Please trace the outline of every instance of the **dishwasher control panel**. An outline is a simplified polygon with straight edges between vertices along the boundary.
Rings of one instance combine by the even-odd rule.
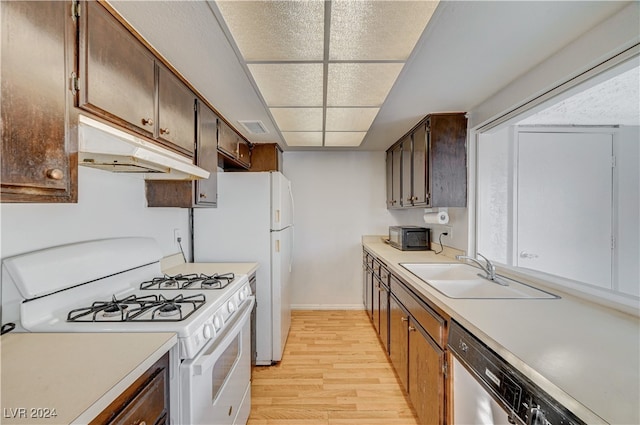
[[[508,414],[509,422],[513,424],[540,425],[586,425],[586,424],[507,362],[472,334],[454,320],[450,321],[448,347],[453,354],[481,385],[500,405]]]

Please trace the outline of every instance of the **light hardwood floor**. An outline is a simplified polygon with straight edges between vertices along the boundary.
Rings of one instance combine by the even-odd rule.
[[[254,368],[252,386],[252,408],[247,425],[418,425],[413,411],[407,401],[391,365],[388,360],[365,311],[294,311],[289,335],[282,361],[275,366]]]

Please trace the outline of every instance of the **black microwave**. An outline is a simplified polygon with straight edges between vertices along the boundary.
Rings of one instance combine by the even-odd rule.
[[[430,229],[417,226],[389,226],[389,244],[398,249],[405,251],[411,251],[430,250]]]

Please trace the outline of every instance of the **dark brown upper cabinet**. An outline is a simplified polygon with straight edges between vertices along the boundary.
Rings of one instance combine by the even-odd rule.
[[[251,164],[251,157],[250,144],[223,120],[218,120],[218,150],[221,155],[221,166],[225,169],[241,169],[245,170],[250,168]]]
[[[194,202],[196,206],[200,206],[217,207],[217,127],[219,119],[211,109],[201,102],[198,102],[198,131],[196,157],[196,161],[197,165],[205,169],[211,173],[208,179],[195,180],[195,185]]]
[[[85,10],[81,13],[79,35],[79,82],[78,107],[109,121],[152,139],[161,144],[187,156],[194,156],[194,103],[197,96],[173,73],[136,37],[100,3],[93,1],[83,3]]]
[[[154,137],[156,120],[155,99],[155,58],[125,27],[100,4],[94,1],[83,3],[84,9],[80,17],[79,58],[79,78],[80,84],[78,106],[97,115],[149,137]]]
[[[402,160],[403,143],[397,143],[387,151],[386,165],[387,187],[386,191],[387,195],[387,208],[391,209],[400,208],[401,206],[401,200]]]
[[[432,207],[466,207],[467,189],[466,156],[466,132],[467,120],[464,113],[429,114],[391,147],[387,152],[387,161],[392,160],[392,166],[387,165],[387,208]],[[395,158],[400,153],[401,159]],[[391,196],[388,194],[391,187]]]
[[[162,142],[171,146],[177,146],[182,149],[185,153],[193,153],[195,140],[194,137],[194,108],[196,96],[189,88],[164,66],[158,64],[158,103],[159,107],[158,124],[158,137]]]
[[[412,134],[408,134],[402,139],[400,143],[402,147],[401,152],[401,194],[399,198],[400,206],[406,206],[411,205],[414,197],[412,180],[413,181],[412,153],[413,149],[413,143]]]
[[[1,152],[1,202],[77,202],[77,118],[73,106],[74,95],[69,84],[74,69],[76,20],[72,1],[2,1],[1,14],[2,37],[1,88],[2,147]]]
[[[181,207],[185,208],[200,207],[217,207],[217,165],[218,161],[217,140],[217,128],[219,119],[213,110],[204,103],[198,99],[196,103],[196,130],[195,163],[200,167],[210,172],[209,178],[192,181],[178,181],[146,180],[146,188],[147,206],[152,207]]]
[[[255,143],[251,150],[251,165],[249,171],[257,172],[266,171],[282,171],[283,161],[283,149],[276,143]]]

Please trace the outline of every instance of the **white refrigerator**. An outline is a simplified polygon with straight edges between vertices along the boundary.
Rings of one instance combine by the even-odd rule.
[[[218,208],[195,209],[193,215],[194,262],[259,262],[256,277],[256,365],[269,365],[281,360],[291,321],[291,270],[293,259],[293,199],[290,182],[279,172],[223,172],[218,174]]]

